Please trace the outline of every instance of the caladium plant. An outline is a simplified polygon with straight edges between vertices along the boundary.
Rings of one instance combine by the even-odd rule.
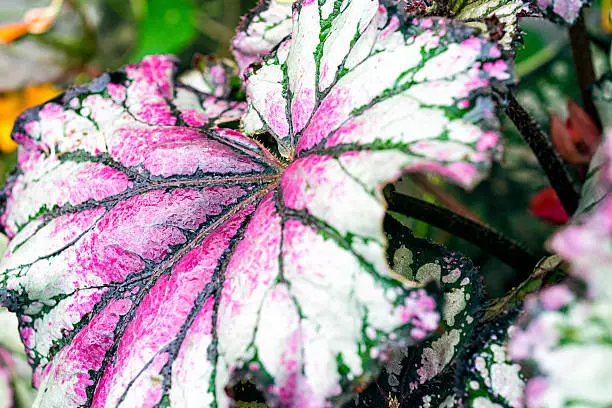
[[[511,82],[510,69],[498,47],[467,27],[442,19],[425,19],[406,25],[374,0],[348,0],[341,6],[304,1],[295,8],[292,39],[286,40],[257,68],[248,69],[246,84],[248,107],[241,121],[244,134],[268,134],[276,143],[271,145],[219,125],[240,117],[245,105],[203,93],[176,79],[174,59],[158,55],[96,79],[20,116],[12,136],[21,144],[17,170],[5,186],[2,225],[11,240],[2,264],[2,301],[20,316],[20,331],[39,391],[36,407],[118,406],[229,406],[233,386],[240,378],[251,378],[270,405],[318,407],[341,402],[378,373],[380,365],[393,351],[421,341],[438,327],[440,317],[434,294],[395,275],[387,264],[382,221],[385,212],[382,187],[406,171],[435,171],[469,188],[483,177],[499,147],[492,86]]]

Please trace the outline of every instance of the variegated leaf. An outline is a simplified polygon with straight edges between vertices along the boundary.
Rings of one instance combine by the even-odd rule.
[[[520,16],[535,16],[538,9],[527,0],[464,0],[438,1],[408,0],[385,0],[385,2],[396,5],[404,18],[410,20],[416,15],[429,16],[444,16],[467,24],[478,29],[508,52],[513,53],[521,36],[521,31],[518,24]]]
[[[477,320],[481,288],[478,272],[470,260],[426,240],[415,238],[410,231],[390,216],[385,223],[385,230],[388,234],[390,263],[395,273],[412,282],[423,284],[427,282],[433,282],[441,287],[444,303],[441,323],[436,335],[417,346],[397,351],[391,355],[376,383],[368,387],[357,399],[356,407],[381,407],[384,400],[398,402],[398,407],[454,407],[457,400],[454,387],[455,380],[453,364],[455,360],[472,337]]]
[[[409,280],[421,283],[434,282],[439,285],[443,294],[443,308],[441,324],[436,335],[415,347],[395,353],[385,367],[388,385],[395,391],[404,392],[413,391],[437,378],[449,368],[471,339],[478,320],[482,288],[479,271],[469,259],[430,242],[416,238],[396,221],[391,218],[387,220],[385,229],[389,234],[390,251],[392,255],[391,264],[394,272]]]
[[[525,0],[458,0],[447,3],[421,0],[383,0],[382,4],[396,11],[401,20],[410,22],[415,16],[428,17],[446,17],[458,21],[464,22],[486,33],[505,50],[513,51],[520,34],[518,23],[519,15],[528,16],[535,15],[534,5]],[[242,73],[256,60],[266,55],[284,39],[291,34],[291,0],[280,1],[274,0],[262,0],[259,6],[246,15],[232,43],[235,57],[239,64]],[[329,8],[337,7],[329,0],[327,6]]]
[[[510,80],[509,66],[502,58],[497,46],[477,36],[470,30],[442,19],[423,19],[410,26],[402,26],[397,15],[388,15],[384,8],[369,0],[352,0],[334,8],[330,2],[323,3],[320,10],[314,2],[304,2],[295,17],[292,41],[287,40],[247,78],[248,111],[243,120],[243,130],[249,134],[268,132],[277,140],[279,153],[290,162],[297,155],[342,155],[349,151],[371,150],[373,157],[388,156],[391,151],[398,167],[406,169],[434,170],[470,188],[479,181],[490,165],[492,158],[499,150],[493,99],[485,91],[491,84]]]
[[[454,408],[460,406],[460,400],[455,391],[455,375],[453,371],[447,369],[447,371],[424,384],[415,390],[410,391],[408,390],[403,393],[389,391],[386,387],[376,384],[369,387],[363,392],[351,403],[347,404],[346,408]]]
[[[434,300],[421,289],[408,290],[391,276],[386,262],[381,224],[384,211],[380,190],[394,172],[387,170],[375,176],[357,171],[374,165],[365,158],[351,157],[343,162],[356,178],[348,177],[336,158],[307,156],[287,167],[257,143],[232,130],[204,127],[192,120],[206,110],[193,103],[187,116],[182,100],[199,96],[173,80],[174,62],[166,57],[149,57],[140,64],[100,77],[89,86],[68,91],[64,96],[20,116],[13,136],[21,142],[18,170],[4,189],[3,226],[12,239],[2,264],[2,298],[20,315],[20,332],[34,370],[34,382],[40,389],[36,407],[119,406],[126,407],[167,405],[181,407],[229,406],[225,388],[249,371],[274,406],[323,406],[329,400],[342,398],[355,382],[366,381],[376,373],[377,356],[425,337],[439,322]],[[343,216],[347,214],[361,214],[361,223]],[[336,196],[333,205],[325,198],[332,190]],[[304,173],[316,174],[305,184]]]
[[[239,67],[240,73],[242,76],[251,64],[260,58],[270,53],[271,50],[281,43],[284,38],[291,34],[292,23],[291,25],[292,6],[293,0],[260,0],[259,5],[244,17],[237,30],[237,34],[232,41],[232,50]]]
[[[523,407],[523,393],[525,385],[521,367],[510,359],[507,353],[507,346],[512,334],[516,329],[512,324],[516,316],[517,312],[510,312],[487,325],[481,327],[478,331],[477,338],[470,348],[466,350],[457,375],[462,388],[462,399],[465,407],[516,408]]]
[[[230,60],[212,56],[206,56],[198,55],[194,58],[193,65],[193,69],[186,72],[180,76],[179,81],[204,94],[210,95],[219,98],[229,98],[231,90],[231,78],[238,74],[236,65]]]
[[[108,74],[20,117],[13,136],[21,143],[18,170],[3,191],[7,200],[1,221],[12,239],[2,265],[2,297],[19,313],[21,332],[40,390],[36,406],[52,407],[97,406],[229,406],[228,390],[241,376],[252,378],[272,405],[320,407],[343,400],[356,384],[370,380],[378,373],[378,362],[394,350],[420,340],[437,327],[439,317],[433,298],[420,288],[409,289],[394,278],[386,260],[382,187],[406,170],[434,170],[470,187],[484,175],[493,154],[498,151],[494,106],[486,87],[511,77],[497,47],[460,26],[429,19],[407,29],[371,0],[347,0],[342,9],[305,1],[297,12],[292,45],[278,48],[266,64],[287,57],[291,110],[282,110],[288,102],[275,93],[277,84],[263,78],[265,66],[247,82],[250,112],[264,112],[263,120],[292,123],[285,139],[274,133],[284,158],[278,158],[260,144],[235,131],[210,127],[235,110],[230,105],[215,116],[209,108],[209,98],[174,80],[172,60],[153,56],[120,72]],[[316,76],[308,57],[313,38],[322,52],[315,62],[327,67],[326,75]],[[325,14],[329,28],[324,35],[308,18]],[[309,93],[312,82],[320,91]]]
[[[518,25],[519,16],[528,15],[533,15],[532,6],[530,2],[523,0],[456,0],[448,2],[447,6],[450,12],[452,18],[467,22],[468,24],[476,27],[487,33],[501,45],[506,50],[511,51],[516,48],[516,42],[520,37],[520,29]]]
[[[509,344],[509,353],[513,360],[522,363],[526,368],[525,373],[529,373],[528,380],[525,386],[524,405],[529,408],[539,408],[589,406],[606,407],[612,404],[611,380],[612,370],[612,347],[609,340],[612,336],[612,302],[609,297],[581,298],[567,285],[561,284],[543,290],[539,295],[529,298],[524,309],[524,315],[519,322],[521,328],[514,333]]]

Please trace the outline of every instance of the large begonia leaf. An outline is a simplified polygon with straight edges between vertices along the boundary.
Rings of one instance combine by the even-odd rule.
[[[229,406],[226,387],[248,370],[269,398],[269,404],[323,406],[327,400],[341,397],[353,382],[366,381],[376,373],[376,356],[421,339],[439,325],[434,299],[421,288],[409,290],[391,277],[385,258],[380,192],[373,195],[363,186],[376,191],[394,173],[361,176],[362,185],[337,171],[337,159],[309,156],[287,168],[257,143],[230,129],[198,127],[196,104],[186,121],[182,101],[193,92],[174,81],[174,62],[167,57],[151,57],[124,70],[101,77],[88,86],[68,91],[63,97],[21,115],[13,135],[21,144],[17,171],[3,191],[7,199],[1,220],[11,240],[2,264],[3,299],[20,317],[20,330],[39,390],[36,407],[117,406]],[[302,209],[299,203],[314,204],[332,188],[340,188],[334,207]],[[318,171],[309,186],[299,182],[304,170]],[[372,165],[366,160],[346,160],[347,168]],[[362,214],[360,223],[341,215]]]
[[[464,22],[484,32],[488,32],[491,38],[506,50],[512,50],[519,35],[518,20],[519,15],[534,15],[533,5],[525,0],[483,0],[443,2],[392,0],[383,0],[382,4],[395,10],[402,21],[412,20],[414,15],[433,17],[445,17]],[[291,34],[292,0],[262,0],[259,5],[244,17],[236,35],[232,41],[232,50],[239,65],[241,74],[244,74],[249,66],[261,58],[267,55],[287,37]],[[325,7],[330,10],[340,5],[333,5],[333,1],[329,0]]]
[[[378,371],[377,360],[424,337],[437,327],[439,317],[433,298],[420,288],[410,290],[394,277],[387,263],[382,223],[384,212],[382,186],[407,170],[435,170],[469,186],[481,178],[497,148],[493,102],[485,91],[490,82],[507,80],[510,75],[497,47],[463,27],[428,19],[406,31],[375,2],[353,0],[336,9],[305,2],[296,14],[295,43],[299,45],[308,29],[319,30],[306,17],[325,12],[331,29],[305,36],[319,41],[329,81],[347,32],[351,33],[344,49],[358,66],[346,64],[326,92],[317,92],[316,99],[325,98],[310,121],[310,133],[298,134],[297,124],[308,117],[308,89],[289,86],[293,108],[283,117],[282,102],[274,92],[261,101],[263,67],[247,84],[251,113],[261,111],[268,122],[276,110],[280,122],[291,118],[291,141],[279,149],[288,160],[278,159],[259,144],[235,131],[209,127],[221,119],[206,111],[207,101],[191,88],[174,82],[172,61],[162,57],[147,58],[143,63],[105,76],[42,107],[27,112],[17,121],[14,136],[22,145],[18,169],[3,192],[7,199],[1,222],[12,239],[2,265],[4,302],[19,313],[21,333],[40,388],[37,406],[188,406],[229,405],[226,388],[243,375],[251,375],[274,406],[323,406],[340,399],[357,383],[370,380]],[[287,46],[289,79],[303,47]],[[394,88],[389,88],[388,67],[397,67]],[[299,79],[320,83],[310,70]],[[380,87],[361,88],[382,78]],[[407,135],[404,125],[419,129]],[[390,113],[381,123],[380,111]],[[351,126],[339,129],[341,119]],[[302,58],[298,67],[310,67]]]
[[[390,165],[391,155],[398,168],[435,170],[468,187],[478,182],[490,165],[493,154],[499,151],[493,98],[485,92],[491,84],[510,81],[509,67],[497,46],[476,35],[467,27],[450,23],[442,19],[422,19],[409,26],[401,24],[397,15],[390,15],[373,0],[353,0],[333,5],[330,0],[319,7],[314,2],[303,2],[295,13],[292,39],[285,41],[247,77],[248,112],[243,119],[243,130],[249,134],[268,132],[277,140],[279,153],[290,162],[295,157],[310,155],[342,155],[348,152],[370,150],[372,157],[383,158]]]
[[[512,324],[516,316],[517,312],[509,312],[498,320],[482,327],[478,330],[477,339],[465,353],[464,360],[461,365],[458,376],[462,386],[462,398],[464,406],[500,408],[504,407],[513,408],[523,407],[523,393],[525,385],[521,368],[517,363],[511,361],[507,353],[507,344],[516,328]]]

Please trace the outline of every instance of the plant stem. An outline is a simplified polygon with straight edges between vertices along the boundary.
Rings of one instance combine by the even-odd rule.
[[[573,58],[574,63],[580,89],[582,101],[586,112],[600,125],[598,114],[591,98],[589,89],[590,85],[596,81],[593,59],[591,52],[589,36],[584,22],[583,13],[581,12],[575,24],[569,27],[569,35]]]
[[[449,210],[406,195],[401,194],[391,190],[387,190],[386,196],[388,204],[388,210],[400,213],[405,215],[428,223],[451,233],[486,250],[491,254],[517,270],[522,279],[530,275],[540,258],[519,244],[507,238],[485,225],[474,222]]]
[[[530,114],[523,108],[513,94],[509,94],[509,102],[506,108],[506,113],[518,130],[524,140],[532,150],[545,173],[550,183],[560,200],[567,214],[571,216],[578,207],[579,196],[573,185],[572,179],[566,168],[564,163],[555,150],[550,140]]]
[[[453,212],[471,220],[479,224],[484,225],[483,221],[466,206],[455,198],[453,195],[431,182],[424,174],[415,173],[410,175],[411,178],[414,183],[425,192],[435,196],[436,201]]]
[[[196,29],[208,37],[216,41],[226,48],[234,35],[234,31],[233,31],[223,24],[218,22],[214,19],[203,12],[201,10],[197,17],[197,21],[195,25]]]

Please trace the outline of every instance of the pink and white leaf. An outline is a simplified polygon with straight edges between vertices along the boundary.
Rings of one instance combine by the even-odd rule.
[[[232,76],[237,76],[238,72],[236,64],[230,60],[213,56],[209,56],[197,55],[193,61],[193,68],[180,76],[179,81],[202,93],[219,98],[228,98],[231,91],[230,80]]]
[[[242,21],[237,30],[237,34],[232,41],[232,51],[239,68],[241,76],[245,73],[248,67],[260,58],[269,54],[283,39],[291,34],[291,30],[292,0],[261,0],[259,4],[249,13],[243,17]]]
[[[437,171],[469,187],[483,177],[498,147],[494,107],[488,85],[511,78],[497,48],[464,27],[429,18],[412,27],[400,27],[397,19],[373,1],[351,0],[339,9],[304,1],[295,13],[294,40],[282,43],[248,81],[249,111],[279,142],[280,157],[238,132],[214,127],[227,111],[209,112],[210,101],[175,79],[173,59],[152,56],[121,71],[105,75],[88,86],[68,91],[63,97],[20,116],[13,135],[20,143],[18,169],[4,188],[6,203],[0,220],[12,241],[1,265],[2,294],[19,314],[21,335],[39,386],[38,406],[155,406],[159,404],[182,407],[230,406],[227,389],[244,374],[253,378],[273,407],[322,407],[345,399],[357,384],[371,380],[390,351],[418,342],[438,327],[440,317],[433,297],[421,289],[409,289],[394,278],[386,258],[386,241],[382,228],[385,206],[381,188],[407,170]],[[331,29],[323,35],[317,18],[324,18]],[[321,50],[316,58],[306,50]]]
[[[35,407],[69,407],[117,405],[125,407],[151,407],[163,404],[180,407],[230,406],[227,390],[242,374],[253,376],[272,406],[324,406],[349,394],[356,383],[366,382],[378,373],[378,361],[394,349],[418,342],[438,327],[439,314],[433,297],[421,289],[408,289],[393,278],[386,260],[381,189],[394,175],[394,166],[373,175],[367,169],[381,166],[380,157],[361,152],[340,157],[311,155],[286,165],[258,143],[233,130],[211,127],[214,117],[204,126],[187,121],[178,99],[192,91],[174,80],[175,62],[167,57],[147,57],[143,62],[99,78],[86,87],[70,90],[60,98],[24,113],[16,123],[14,137],[21,143],[17,170],[4,188],[3,227],[12,240],[0,266],[3,300],[19,315],[20,331],[39,391]]]
[[[243,130],[248,134],[268,132],[277,140],[279,153],[290,161],[297,155],[341,156],[354,150],[354,155],[386,163],[385,170],[396,168],[398,172],[409,170],[436,171],[470,188],[485,176],[493,158],[500,150],[494,102],[490,94],[491,85],[511,81],[510,68],[497,46],[476,35],[467,27],[439,19],[425,18],[402,26],[397,16],[387,14],[386,9],[368,0],[354,0],[345,3],[322,20],[316,2],[303,2],[294,14],[292,39],[282,43],[274,53],[264,60],[261,67],[247,75],[248,112],[243,119]]]

